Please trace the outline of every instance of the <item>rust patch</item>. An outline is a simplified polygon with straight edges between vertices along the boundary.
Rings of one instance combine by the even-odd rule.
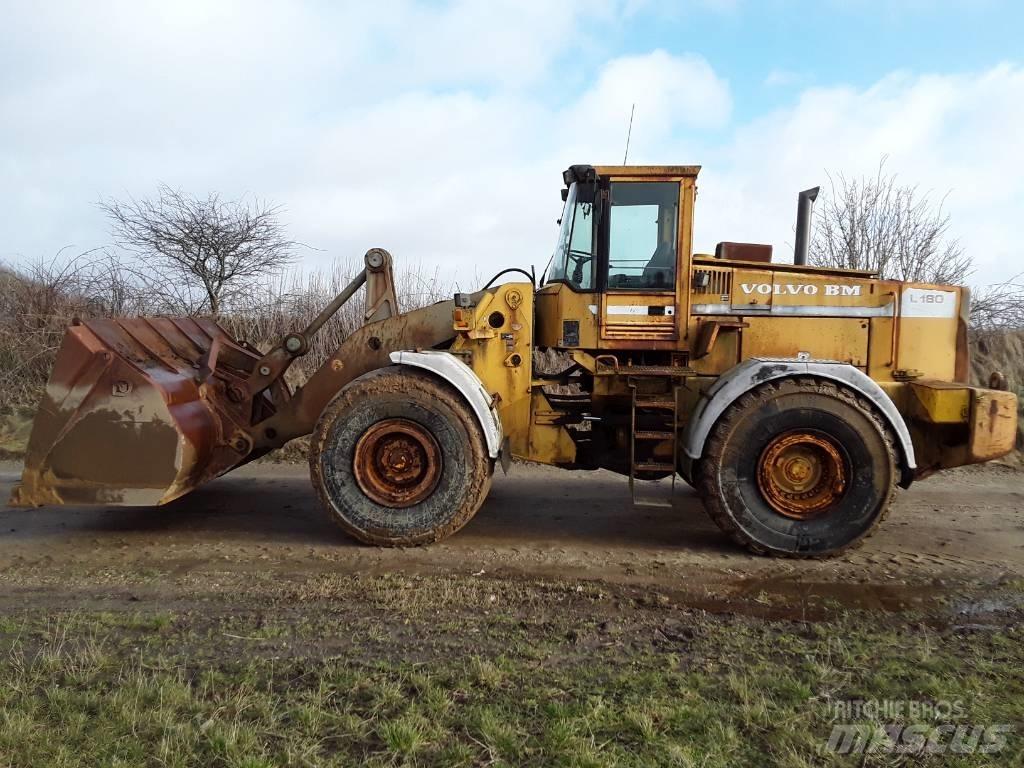
[[[771,507],[784,516],[803,520],[812,518],[827,510],[841,498],[846,489],[847,481],[845,466],[837,448],[830,439],[821,434],[797,430],[780,435],[766,447],[759,461],[757,480],[762,494]]]
[[[433,435],[421,425],[408,419],[395,418],[383,420],[375,424],[362,435],[355,448],[353,472],[357,482],[366,495],[378,503],[391,508],[405,508],[420,503],[432,493],[440,480],[442,469],[441,449]]]
[[[256,403],[244,395],[244,384],[258,356],[234,341],[217,323],[203,319],[135,318],[127,319],[96,319],[71,327],[63,340],[28,445],[21,484],[12,495],[12,503],[20,505],[69,504],[151,505],[164,503],[237,466],[248,459],[246,435]],[[260,407],[273,407],[271,396],[259,395]],[[287,391],[279,388],[274,395],[281,399]]]

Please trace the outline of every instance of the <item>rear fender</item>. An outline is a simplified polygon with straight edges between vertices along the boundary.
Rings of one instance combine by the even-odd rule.
[[[495,459],[499,456],[502,439],[502,428],[499,416],[481,381],[472,369],[450,353],[442,351],[397,351],[390,354],[391,361],[398,365],[405,365],[427,370],[449,383],[458,391],[470,406],[483,432],[490,458]]]
[[[766,382],[790,377],[807,376],[831,380],[855,390],[872,403],[894,431],[900,448],[901,484],[904,488],[910,485],[916,465],[914,449],[907,425],[893,402],[880,386],[863,372],[848,364],[835,361],[751,358],[739,364],[718,378],[702,396],[694,410],[683,436],[684,469],[688,475],[693,463],[701,458],[707,438],[715,424],[729,406],[745,393]]]

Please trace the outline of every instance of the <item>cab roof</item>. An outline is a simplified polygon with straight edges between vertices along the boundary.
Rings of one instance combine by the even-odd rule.
[[[624,177],[696,177],[702,168],[698,165],[637,166],[615,165],[593,167],[599,176]]]

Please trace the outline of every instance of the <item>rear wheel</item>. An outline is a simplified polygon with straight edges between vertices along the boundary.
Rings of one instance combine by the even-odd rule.
[[[803,557],[833,556],[863,541],[884,517],[892,500],[898,473],[891,430],[873,407],[853,391],[827,381],[812,379],[789,379],[766,384],[746,394],[726,411],[713,429],[694,477],[710,516],[724,531],[756,553]]]
[[[325,409],[314,432],[310,461],[313,485],[333,519],[352,536],[364,542],[381,545],[415,545],[437,541],[459,530],[477,511],[489,492],[492,468],[480,427],[466,402],[450,385],[425,373],[400,367],[388,367],[365,375],[346,386]]]

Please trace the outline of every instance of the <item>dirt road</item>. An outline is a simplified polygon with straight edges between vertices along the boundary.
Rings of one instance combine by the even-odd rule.
[[[0,518],[0,659],[5,729],[0,727],[0,763],[22,766],[144,763],[157,753],[169,765],[284,765],[381,765],[848,765],[844,757],[822,752],[834,725],[836,700],[964,701],[963,723],[1006,724],[1024,721],[1020,634],[1024,621],[1024,475],[997,468],[955,472],[903,492],[887,521],[863,548],[832,561],[810,562],[751,557],[710,524],[692,490],[680,488],[675,509],[633,509],[625,479],[606,473],[571,473],[527,465],[496,477],[491,497],[473,522],[449,540],[423,549],[362,547],[344,536],[319,508],[302,465],[250,465],[164,508],[5,509]],[[1016,734],[1001,754],[972,756],[964,765],[1022,764],[1024,747]],[[7,464],[0,475],[0,493],[8,494],[18,469]],[[890,764],[887,752],[874,759],[861,765]]]
[[[5,508],[0,519],[0,575],[9,582],[34,583],[72,578],[75,573],[156,571],[174,574],[232,573],[391,572],[548,576],[564,579],[596,579],[630,585],[652,585],[708,604],[772,594],[782,602],[835,599],[850,607],[893,608],[946,587],[1004,582],[1024,577],[1024,475],[998,466],[958,471],[926,480],[899,494],[896,506],[880,530],[861,548],[838,559],[820,562],[778,560],[751,556],[725,538],[706,517],[693,490],[680,483],[674,509],[631,508],[626,480],[608,472],[572,473],[540,466],[516,465],[507,477],[498,472],[490,497],[476,518],[452,539],[423,549],[384,549],[358,545],[336,529],[319,507],[303,465],[260,464],[247,467],[163,508],[85,508],[26,510]],[[10,462],[0,467],[0,493],[6,498],[18,477],[19,466]]]

